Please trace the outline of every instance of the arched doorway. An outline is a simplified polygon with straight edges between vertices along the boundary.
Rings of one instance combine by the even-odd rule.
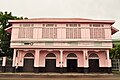
[[[24,62],[23,71],[26,72],[34,72],[34,55],[31,53],[27,53],[24,57]]]
[[[55,54],[51,53],[48,53],[46,56],[45,64],[46,70],[46,72],[56,72],[56,58]]]
[[[99,72],[99,58],[97,54],[93,53],[92,52],[89,56],[89,72]]]
[[[76,72],[77,70],[77,58],[76,54],[72,53],[70,53],[69,55],[68,53],[67,60],[67,71],[70,72]]]

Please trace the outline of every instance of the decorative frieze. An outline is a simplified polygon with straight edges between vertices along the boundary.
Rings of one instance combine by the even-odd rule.
[[[111,47],[112,43],[110,42],[101,42],[93,41],[95,42],[90,41],[92,42],[86,41],[79,41],[81,42],[76,41],[72,41],[66,42],[68,41],[64,42],[57,42],[49,41],[39,42],[33,41],[35,42],[29,41],[31,42],[27,41],[29,42],[23,41],[19,42],[12,42],[11,45],[13,48],[14,46],[18,47],[16,46],[21,47],[19,46],[26,47],[41,47],[46,48],[44,47],[49,47],[54,48],[52,47],[61,48],[68,48],[72,47],[77,48],[95,48],[93,47],[98,48],[105,48],[103,47],[108,48],[106,47],[111,48],[112,46]]]

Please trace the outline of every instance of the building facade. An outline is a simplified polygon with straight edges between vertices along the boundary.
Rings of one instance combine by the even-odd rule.
[[[11,46],[14,50],[13,57],[13,65],[12,63],[13,71],[17,68],[17,71],[22,72],[77,72],[81,73],[94,72],[111,72],[111,61],[109,57],[109,51],[112,47],[112,34],[116,33],[118,30],[111,26],[115,23],[114,22],[113,20],[97,20],[78,18],[36,18],[36,19],[16,20],[9,20],[9,23],[13,25],[9,27],[5,30],[10,33],[11,33]]]

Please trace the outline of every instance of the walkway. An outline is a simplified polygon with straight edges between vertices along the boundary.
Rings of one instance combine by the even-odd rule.
[[[64,74],[56,73],[0,73],[0,78],[8,78],[6,77],[10,78],[8,77],[13,78],[60,78],[58,77],[63,78],[107,78],[107,77],[111,78],[116,77],[120,78],[120,75],[110,74],[105,73],[107,74],[104,73],[102,74],[103,73],[98,73],[94,74],[96,73],[93,74],[89,73],[89,74],[75,73],[62,73]]]

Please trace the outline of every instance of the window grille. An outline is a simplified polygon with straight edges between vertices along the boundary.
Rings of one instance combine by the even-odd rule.
[[[33,27],[20,27],[19,29],[18,38],[33,38]]]
[[[66,38],[69,39],[74,39],[81,38],[81,29],[79,28],[66,28]]]
[[[104,24],[91,24],[88,26],[93,27],[104,27]]]
[[[93,39],[104,39],[105,37],[105,30],[102,28],[90,28],[90,38]]]
[[[57,38],[57,28],[52,27],[50,28],[44,28],[46,27],[42,28],[42,38]]]
[[[80,24],[76,23],[69,23],[71,24],[66,24],[66,27],[80,27]]]

